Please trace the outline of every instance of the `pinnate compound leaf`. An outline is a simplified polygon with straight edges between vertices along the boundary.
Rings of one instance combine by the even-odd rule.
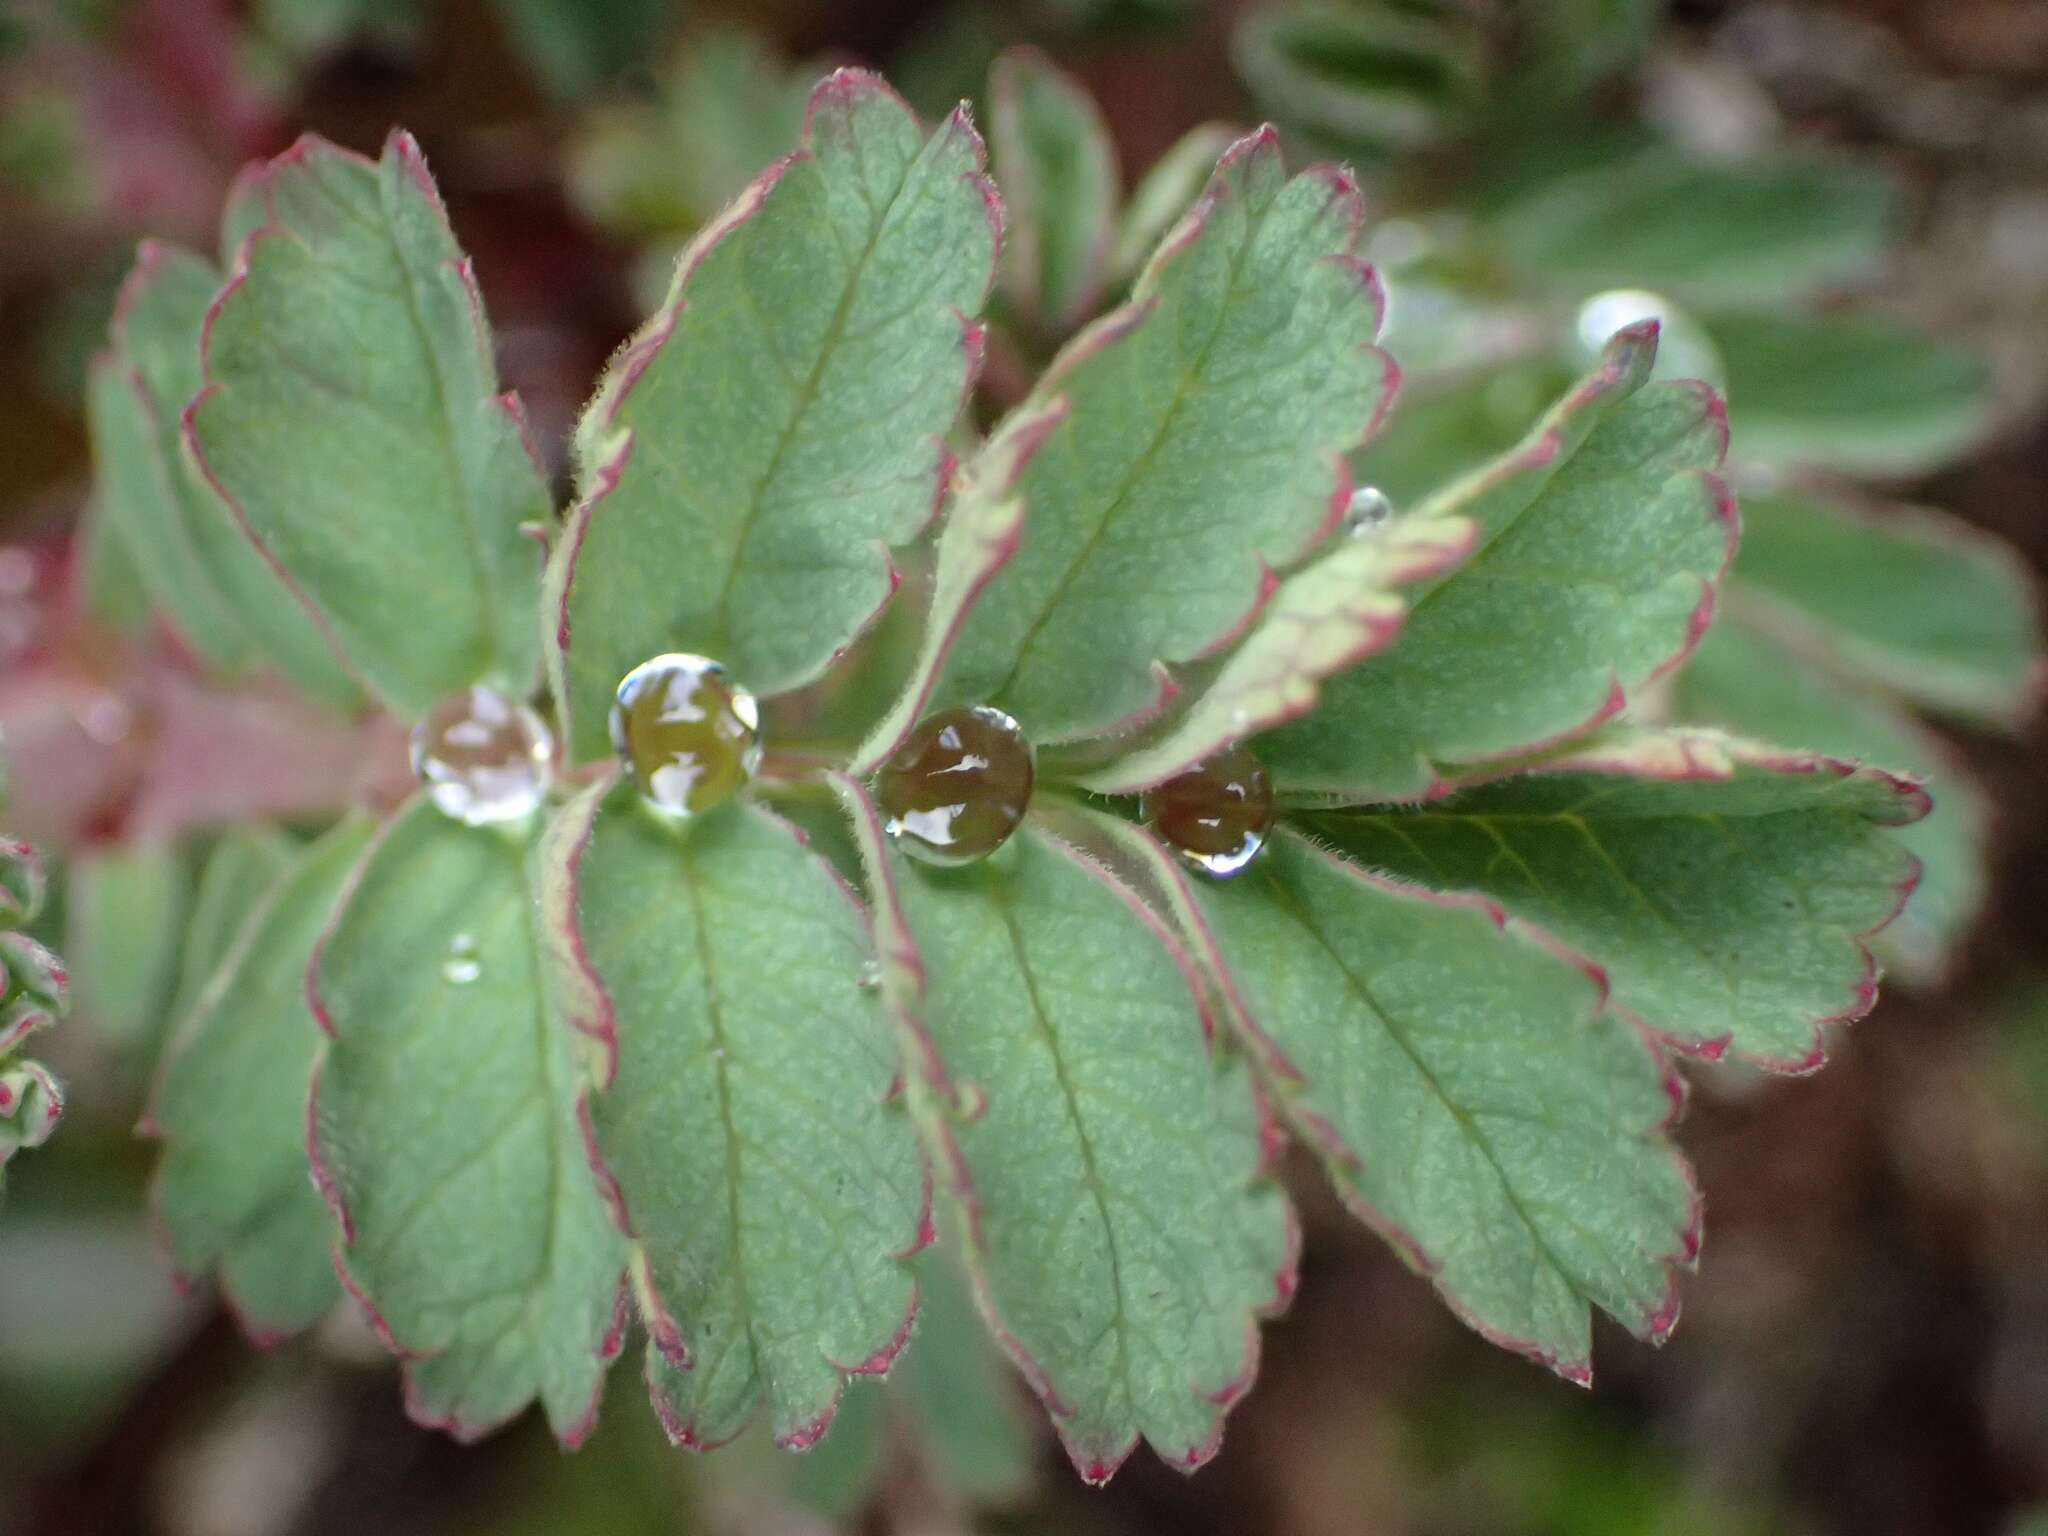
[[[1346,542],[1284,582],[1250,634],[1230,656],[1215,679],[1159,739],[1079,778],[1084,786],[1102,793],[1132,793],[1174,776],[1235,741],[1311,711],[1322,680],[1386,648],[1398,634],[1408,608],[1400,586],[1443,574],[1467,554],[1476,538],[1477,526],[1461,516],[1398,520],[1379,535]]]
[[[554,999],[536,925],[531,849],[523,834],[454,822],[420,796],[387,825],[358,864],[308,971],[307,990],[324,1033],[308,1112],[315,1173],[344,1233],[337,1259],[344,1281],[406,1364],[407,1409],[417,1420],[471,1438],[510,1418],[538,1396],[558,1437],[575,1444],[592,1425],[605,1368],[622,1343],[625,1320],[624,1253],[584,1150],[577,1109],[587,1080]]]
[[[1287,179],[1271,129],[1243,139],[1224,157],[1201,200],[1156,254],[1127,303],[1072,341],[990,444],[996,452],[1017,429],[1064,403],[1067,412],[1023,467],[1018,489],[1028,508],[1022,547],[968,613],[941,690],[945,701],[990,702],[1014,715],[1040,743],[1097,736],[1159,709],[1164,664],[1197,659],[1237,636],[1271,594],[1274,568],[1300,557],[1334,525],[1351,489],[1341,455],[1366,438],[1390,399],[1395,367],[1374,345],[1383,303],[1376,277],[1355,253],[1364,210],[1352,178],[1327,166]]]
[[[1744,539],[1727,593],[1729,611],[1790,649],[1933,711],[1988,725],[2016,726],[2032,711],[2048,675],[2040,617],[2018,553],[2000,541],[1941,514],[1896,507],[1879,516],[1801,496],[1761,495],[1744,498]]]
[[[1928,796],[1915,782],[1812,753],[1785,751],[1705,731],[1623,732],[1551,759],[1532,771],[1419,807],[1360,807],[1307,817],[1304,825],[1371,869],[1436,889],[1479,892],[1596,960],[1609,976],[1615,1006],[1684,1048],[1717,1057],[1726,1050],[1776,1070],[1809,1070],[1822,1062],[1821,1025],[1860,1017],[1875,1002],[1877,969],[1863,939],[1893,918],[1919,874],[1915,860],[1888,832],[1927,814]]]
[[[1720,401],[1709,388],[1687,381],[1645,384],[1657,350],[1652,322],[1617,333],[1602,362],[1509,453],[1422,504],[1417,515],[1461,514],[1480,525],[1480,548],[1412,604],[1402,635],[1386,653],[1327,682],[1316,713],[1262,738],[1261,750],[1280,788],[1362,798],[1416,798],[1441,783],[1449,764],[1516,756],[1591,729],[1622,711],[1637,691],[1675,666],[1697,643],[1713,613],[1716,585],[1735,549],[1737,522],[1733,500],[1717,473],[1727,441]]]
[[[898,1059],[878,995],[859,984],[871,941],[861,909],[831,868],[778,819],[750,805],[731,805],[678,829],[647,812],[627,785],[597,786],[567,810],[549,840],[550,917],[582,996],[575,1020],[606,1051],[611,1067],[587,1108],[593,1154],[634,1249],[636,1287],[649,1335],[649,1388],[674,1440],[703,1448],[731,1439],[763,1408],[780,1443],[802,1449],[824,1434],[849,1375],[885,1372],[908,1336],[917,1292],[907,1257],[929,1240],[929,1187],[909,1120],[891,1095]]]
[[[223,280],[217,268],[203,257],[154,241],[144,241],[117,303],[108,350],[92,362],[86,403],[99,479],[99,510],[126,550],[149,597],[202,659],[222,670],[246,669],[266,661],[315,696],[345,704],[357,691],[309,613],[238,527],[226,507],[186,462],[179,442],[182,411],[201,386],[200,338],[205,316]]]
[[[1092,311],[1107,278],[1119,201],[1119,183],[1113,145],[1099,107],[1087,91],[1035,50],[1019,47],[998,58],[990,77],[992,163],[1007,204],[1009,219],[999,275],[1004,296],[1026,322],[1058,337]]]
[[[1001,208],[982,173],[982,145],[963,109],[930,134],[877,76],[842,69],[814,92],[802,148],[756,180],[682,255],[666,304],[616,358],[578,430],[583,485],[550,574],[548,607],[558,696],[568,714],[571,755],[590,758],[606,752],[605,715],[620,677],[652,653],[673,648],[717,656],[755,693],[783,691],[813,679],[885,605],[896,582],[887,547],[913,538],[931,517],[950,471],[945,440],[976,371],[982,335],[974,322],[992,280]]]
[[[538,676],[537,586],[541,553],[532,529],[545,526],[551,503],[514,398],[500,393],[481,298],[415,142],[395,132],[375,163],[308,136],[243,185],[243,199],[262,198],[268,220],[245,238],[205,325],[203,390],[186,413],[185,440],[194,462],[279,570],[297,588],[368,687],[401,716],[417,716],[448,692],[485,680],[524,694]]]
[[[305,971],[326,920],[375,827],[365,819],[350,819],[307,848],[246,908],[196,989],[163,1060],[145,1127],[164,1143],[151,1200],[177,1272],[193,1279],[217,1269],[222,1293],[252,1338],[267,1345],[317,1322],[340,1296],[330,1256],[333,1219],[310,1179],[306,1140],[306,1096],[320,1037],[306,1004]],[[247,896],[249,875],[269,866],[242,841],[230,841],[217,850],[202,883],[200,932],[219,930],[213,917],[232,897]]]
[[[1142,1435],[1167,1460],[1192,1469],[1218,1449],[1225,1410],[1250,1384],[1258,1356],[1257,1318],[1283,1306],[1293,1290],[1296,1230],[1283,1194],[1265,1176],[1263,1122],[1243,1065],[1214,1051],[1187,956],[1133,893],[1092,860],[1034,825],[1021,830],[998,856],[953,872],[908,866],[883,846],[872,808],[855,812],[879,911],[894,911],[896,946],[883,942],[885,985],[925,1037],[927,1086],[938,1106],[928,1123],[962,1218],[968,1263],[989,1325],[1044,1401],[1077,1468],[1089,1482],[1106,1481]]]
[[[1952,749],[1862,679],[1803,659],[1748,623],[1738,604],[1715,626],[1678,680],[1674,705],[1684,717],[1840,757],[1856,759],[1925,778],[1934,804],[1928,816],[1893,831],[1892,838],[1919,862],[1920,879],[1896,919],[1875,938],[1873,946],[1890,967],[1923,981],[1939,979],[1986,898],[1990,809],[1987,796]]]
[[[1635,1026],[1607,1006],[1599,971],[1482,899],[1429,892],[1358,868],[1284,830],[1243,875],[1192,891],[1160,853],[1155,864],[1206,941],[1232,1017],[1273,1082],[1284,1114],[1322,1155],[1340,1196],[1432,1280],[1455,1310],[1480,1333],[1579,1382],[1590,1382],[1590,1302],[1642,1337],[1660,1342],[1677,1320],[1676,1268],[1697,1256],[1700,1207],[1688,1168],[1662,1133],[1682,1097],[1679,1081]]]
[[[1980,440],[1992,425],[1994,402],[1989,367],[1966,348],[1935,340],[1886,317],[1870,315],[1811,317],[1724,314],[1709,321],[1709,331],[1725,365],[1730,419],[1741,460],[1774,466],[1803,467],[1867,476],[1905,476],[1938,468]]]

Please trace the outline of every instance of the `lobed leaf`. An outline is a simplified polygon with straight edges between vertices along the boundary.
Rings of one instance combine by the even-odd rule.
[[[1919,876],[1917,864],[1888,831],[1926,815],[1929,799],[1916,783],[1813,753],[1784,751],[1709,732],[1620,733],[1542,762],[1527,772],[1420,807],[1361,807],[1305,817],[1303,825],[1372,870],[1432,888],[1481,893],[1599,962],[1618,1008],[1686,1049],[1717,1058],[1727,1050],[1773,1070],[1808,1071],[1823,1061],[1821,1025],[1860,1018],[1876,1001],[1877,968],[1863,940],[1894,917]]]
[[[947,434],[977,370],[982,333],[973,321],[991,283],[1001,208],[982,173],[982,146],[963,109],[930,135],[878,77],[842,69],[814,92],[802,148],[761,177],[683,253],[666,304],[616,358],[578,430],[582,490],[549,575],[551,662],[572,758],[606,753],[605,716],[620,677],[651,654],[675,648],[719,657],[755,693],[776,694],[814,679],[878,614],[897,582],[887,547],[913,538],[931,517],[950,474]]]
[[[1026,322],[1054,336],[1063,335],[1093,311],[1107,279],[1119,202],[1119,179],[1109,130],[1091,94],[1034,49],[1014,48],[998,58],[989,77],[991,154],[1010,215],[999,274],[1003,295]]]
[[[1240,135],[1237,129],[1213,121],[1191,129],[1164,152],[1140,178],[1120,215],[1110,262],[1111,281],[1121,284],[1136,279],[1150,255],[1201,194],[1216,164]]]
[[[307,1091],[320,1039],[306,1004],[305,976],[316,942],[374,828],[366,818],[350,818],[295,856],[229,924],[225,908],[249,894],[255,871],[276,869],[269,856],[240,839],[223,843],[203,877],[190,954],[227,940],[210,958],[163,1058],[143,1128],[165,1144],[152,1187],[152,1206],[177,1272],[189,1281],[217,1269],[222,1295],[253,1341],[271,1345],[318,1321],[340,1296],[329,1254],[333,1220],[309,1176],[306,1137]]]
[[[1434,1282],[1454,1309],[1483,1336],[1540,1361],[1572,1381],[1591,1382],[1590,1302],[1653,1343],[1667,1336],[1679,1313],[1675,1271],[1697,1256],[1700,1204],[1687,1167],[1662,1132],[1683,1097],[1680,1082],[1635,1027],[1608,1007],[1599,970],[1481,898],[1440,895],[1365,871],[1284,830],[1241,876],[1192,889],[1154,844],[1154,868],[1176,885],[1182,917],[1204,940],[1230,1015],[1277,1089],[1280,1111],[1317,1148],[1343,1200]]]
[[[541,555],[534,531],[546,526],[551,502],[514,397],[500,394],[481,297],[412,137],[394,132],[376,163],[309,136],[243,183],[230,218],[241,225],[259,199],[267,219],[239,244],[230,279],[206,319],[203,389],[186,414],[184,441],[197,467],[283,576],[300,592],[363,682],[400,716],[417,716],[443,695],[482,680],[523,695],[538,677],[538,636],[533,615]]]
[[[1516,756],[1585,732],[1621,712],[1637,692],[1681,662],[1712,619],[1717,583],[1735,549],[1737,524],[1733,499],[1716,473],[1727,442],[1720,401],[1706,386],[1688,382],[1645,384],[1655,358],[1657,326],[1650,322],[1617,333],[1602,362],[1508,454],[1423,503],[1416,515],[1462,514],[1480,525],[1480,547],[1457,568],[1413,601],[1401,639],[1384,655],[1327,683],[1317,712],[1261,738],[1261,752],[1281,789],[1360,799],[1414,799],[1442,785],[1449,765]]]
[[[1250,634],[1230,655],[1215,679],[1160,738],[1078,778],[1083,786],[1104,794],[1128,794],[1163,782],[1244,737],[1312,711],[1324,679],[1384,649],[1396,639],[1409,607],[1399,587],[1444,574],[1468,553],[1478,532],[1475,524],[1462,517],[1433,517],[1396,521],[1380,535],[1346,542],[1284,582]]]
[[[966,1254],[985,1318],[1047,1406],[1075,1466],[1089,1482],[1106,1481],[1142,1436],[1166,1459],[1191,1470],[1216,1452],[1227,1407],[1249,1387],[1258,1360],[1257,1318],[1284,1306],[1293,1288],[1296,1229],[1282,1193],[1266,1177],[1263,1117],[1241,1065],[1212,1051],[1187,956],[1134,894],[1086,856],[1034,825],[1021,830],[998,856],[953,872],[907,867],[883,846],[878,817],[857,800],[855,825],[883,924],[884,989],[923,1044],[909,1053],[926,1077],[927,1129],[961,1212]]]
[[[788,827],[753,805],[728,806],[678,829],[648,813],[627,785],[605,783],[575,802],[550,838],[550,921],[582,995],[575,1022],[601,1046],[609,1067],[585,1108],[592,1156],[630,1242],[641,1313],[650,1335],[649,1388],[673,1440],[702,1448],[728,1441],[763,1407],[781,1444],[804,1449],[826,1432],[849,1375],[884,1373],[908,1337],[917,1294],[908,1256],[929,1241],[929,1188],[909,1122],[890,1099],[897,1061],[876,994],[858,985],[871,943],[861,910],[829,866]]]
[[[1368,435],[1391,395],[1394,364],[1373,345],[1383,304],[1376,278],[1355,255],[1363,204],[1349,175],[1326,167],[1286,179],[1275,136],[1268,129],[1243,140],[1224,157],[1202,199],[1155,256],[1127,305],[1100,320],[1069,345],[984,451],[1010,455],[1016,434],[1040,432],[1051,411],[1066,410],[1023,466],[1017,488],[1028,509],[1023,545],[966,616],[940,690],[942,701],[990,702],[1014,715],[1041,744],[1097,736],[1158,712],[1166,664],[1206,656],[1242,632],[1273,592],[1273,568],[1300,557],[1332,528],[1351,490],[1341,455]]]
[[[1761,495],[1745,500],[1745,534],[1727,594],[1730,611],[1790,649],[1924,707],[1980,724],[2014,727],[2033,711],[2048,670],[2039,615],[2020,555],[2000,541],[1942,515],[1898,507],[1879,517],[1803,496]]]
[[[406,1406],[415,1419],[473,1439],[539,1399],[558,1438],[574,1445],[593,1425],[606,1365],[622,1345],[625,1323],[624,1253],[583,1150],[578,1111],[587,1082],[556,1006],[537,933],[531,850],[522,834],[452,821],[420,795],[387,824],[358,865],[307,970],[307,992],[326,1039],[315,1064],[307,1134],[317,1180],[343,1231],[336,1267],[392,1349],[406,1359]]]
[[[201,387],[200,333],[222,278],[216,267],[200,256],[154,241],[143,241],[116,305],[109,349],[92,363],[86,399],[102,516],[122,543],[148,596],[199,656],[214,667],[232,671],[267,662],[314,696],[346,704],[357,692],[316,623],[185,460],[179,444],[181,412]]]

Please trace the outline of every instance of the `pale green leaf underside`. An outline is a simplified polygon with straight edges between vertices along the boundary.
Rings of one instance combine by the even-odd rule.
[[[539,1397],[557,1434],[573,1441],[589,1426],[605,1365],[619,1344],[623,1250],[587,1161],[576,1111],[584,1084],[568,1029],[553,1009],[538,939],[528,845],[521,834],[453,822],[420,796],[396,816],[367,853],[321,947],[309,984],[329,1035],[317,1071],[311,1126],[322,1182],[349,1235],[340,1259],[395,1346],[416,1357],[407,1363],[407,1404],[416,1417],[468,1437],[488,1430]]]
[[[1867,678],[1874,686],[1938,711],[1985,723],[2010,724],[2030,710],[2044,677],[2043,636],[2019,554],[1996,540],[1938,514],[1897,508],[1884,517],[1866,516],[1824,502],[1784,496],[1750,496],[1744,502],[1744,537],[1727,597],[1730,611],[1798,652]]]
[[[815,92],[803,148],[759,179],[683,253],[667,303],[618,357],[579,429],[582,491],[550,576],[550,618],[573,755],[591,758],[605,751],[605,715],[620,676],[653,653],[674,648],[718,656],[756,694],[782,691],[812,680],[887,602],[894,581],[886,546],[910,540],[933,514],[949,459],[945,442],[973,372],[976,341],[969,329],[990,285],[996,220],[974,128],[959,112],[930,134],[876,77],[841,70]]]
[[[942,702],[990,702],[1014,715],[1037,742],[1096,736],[1157,708],[1160,664],[1186,661],[1211,651],[1254,615],[1271,569],[1300,556],[1333,521],[1346,479],[1340,455],[1363,440],[1388,396],[1391,363],[1372,346],[1381,314],[1377,282],[1353,254],[1363,212],[1349,177],[1324,167],[1287,181],[1271,131],[1243,141],[1223,160],[1203,197],[1140,277],[1132,300],[1072,341],[988,450],[1062,400],[1069,409],[1025,465],[1019,488],[1028,508],[1022,546],[969,613],[940,691]]]
[[[1934,806],[1924,819],[1897,829],[1891,837],[1920,863],[1920,879],[1897,919],[1877,935],[1874,946],[1889,965],[1925,981],[1938,978],[1981,907],[1987,890],[1986,849],[1991,812],[1984,793],[1940,739],[1858,678],[1791,655],[1776,640],[1751,627],[1736,604],[1714,628],[1679,678],[1675,704],[1683,716],[1806,748],[1926,776]]]
[[[308,1174],[305,1101],[320,1036],[305,1003],[305,968],[326,920],[373,828],[367,820],[351,819],[297,855],[257,900],[237,912],[233,940],[215,955],[168,1052],[152,1102],[151,1125],[165,1145],[152,1197],[178,1271],[192,1277],[217,1269],[223,1293],[254,1337],[269,1341],[317,1322],[340,1295],[329,1256],[334,1222]],[[224,843],[208,865],[194,930],[214,929],[230,903],[249,899],[256,872],[274,869],[269,856],[238,840]]]
[[[1077,1467],[1092,1480],[1104,1479],[1142,1435],[1167,1459],[1191,1467],[1214,1453],[1226,1404],[1247,1386],[1255,1358],[1254,1317],[1283,1300],[1292,1279],[1292,1222],[1279,1189],[1261,1179],[1259,1120],[1243,1067],[1211,1052],[1187,978],[1132,896],[1073,850],[1032,827],[984,863],[949,873],[895,863],[895,882],[928,978],[920,1013],[946,1071],[980,1112],[949,1118],[973,1267],[993,1325],[1048,1404]]]
[[[615,1042],[616,1072],[588,1106],[596,1141],[639,1250],[641,1306],[651,1334],[649,1381],[674,1438],[706,1447],[731,1438],[763,1407],[779,1440],[808,1445],[827,1425],[849,1373],[884,1369],[907,1334],[916,1288],[904,1257],[923,1242],[928,1189],[910,1122],[890,1096],[898,1060],[877,992],[859,985],[871,943],[861,911],[826,863],[766,811],[732,804],[680,828],[661,821],[622,786],[594,790],[567,814],[550,879],[570,882],[587,981],[602,1012],[584,1027]]]
[[[1676,1319],[1675,1264],[1690,1259],[1697,1242],[1695,1197],[1686,1166],[1660,1133],[1676,1102],[1676,1081],[1621,1014],[1604,1008],[1590,975],[1476,904],[1378,880],[1284,832],[1242,876],[1200,885],[1198,903],[1213,931],[1235,1011],[1280,1083],[1283,1110],[1322,1152],[1341,1195],[1434,1280],[1454,1308],[1487,1337],[1536,1357],[1572,1379],[1590,1379],[1590,1301],[1642,1336],[1660,1339]]]
[[[320,615],[357,674],[399,715],[418,715],[444,694],[482,680],[525,693],[538,675],[537,585],[541,550],[526,526],[546,522],[550,496],[524,442],[517,405],[499,393],[480,297],[415,145],[397,133],[374,164],[310,137],[272,163],[253,186],[266,201],[270,222],[246,238],[207,328],[206,389],[192,408],[185,437],[203,470]]]
[[[1615,1003],[1674,1041],[1715,1054],[1726,1048],[1769,1066],[1803,1069],[1819,1064],[1821,1021],[1859,1016],[1874,998],[1875,969],[1860,939],[1888,921],[1914,876],[1914,862],[1887,830],[1922,813],[1925,796],[1895,779],[1811,755],[1766,749],[1706,732],[1674,732],[1604,741],[1529,773],[1422,806],[1355,809],[1308,817],[1305,824],[1366,866],[1434,889],[1480,891],[1594,959],[1608,973]]]
[[[173,247],[146,241],[122,292],[109,352],[93,363],[87,400],[102,511],[129,554],[149,597],[205,662],[224,669],[247,668],[266,661],[314,695],[345,703],[357,692],[309,613],[271,569],[223,504],[184,459],[179,440],[182,412],[201,386],[200,343],[202,323],[223,278],[210,261]]]
[[[1003,294],[1025,319],[1057,334],[1085,317],[1099,297],[1107,275],[1119,198],[1114,150],[1100,110],[1088,92],[1034,51],[1019,49],[1000,57],[991,73],[991,153],[1009,215],[1001,262]]]
[[[1512,756],[1589,729],[1622,709],[1634,693],[1674,664],[1698,638],[1735,538],[1733,505],[1715,473],[1725,442],[1718,399],[1692,383],[1643,384],[1655,357],[1654,324],[1620,332],[1604,361],[1509,454],[1423,504],[1420,513],[1457,512],[1480,523],[1482,547],[1413,602],[1401,636],[1387,652],[1327,682],[1315,713],[1261,738],[1261,751],[1281,788],[1365,798],[1412,799],[1439,783],[1446,765]]]

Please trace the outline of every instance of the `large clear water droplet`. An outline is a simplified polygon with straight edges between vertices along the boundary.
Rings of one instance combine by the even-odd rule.
[[[1006,841],[1022,821],[1035,781],[1035,753],[1014,719],[993,707],[982,705],[938,712],[921,721],[875,776],[876,799],[887,818],[885,829],[905,853],[935,865],[960,865],[986,857]]]
[[[550,730],[529,707],[490,688],[477,686],[442,700],[416,726],[411,737],[411,765],[440,811],[472,826],[520,820],[533,814],[542,804],[552,781],[554,748]]]
[[[686,652],[659,655],[634,668],[619,684],[610,717],[611,738],[620,759],[648,805],[665,816],[681,819],[703,813],[730,798],[753,774],[760,762],[759,709],[754,696],[733,682],[720,662]]]
[[[1376,486],[1363,486],[1354,490],[1347,505],[1343,520],[1344,533],[1353,538],[1368,537],[1380,531],[1393,518],[1394,508],[1391,499]]]
[[[455,935],[451,942],[448,954],[442,965],[443,978],[455,985],[467,985],[479,979],[482,971],[477,942],[472,934],[464,932]]]
[[[1273,820],[1274,794],[1270,776],[1260,761],[1243,746],[1231,746],[1185,772],[1143,794],[1140,811],[1149,827],[1191,865],[1215,877],[1229,877],[1245,868],[1264,845]]]

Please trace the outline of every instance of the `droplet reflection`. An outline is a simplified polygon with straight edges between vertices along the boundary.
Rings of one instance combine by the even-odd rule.
[[[654,657],[631,670],[619,685],[610,718],[611,738],[621,761],[632,776],[645,803],[666,816],[680,819],[699,814],[724,802],[752,776],[761,758],[758,703],[751,693],[733,683],[722,664],[708,658],[683,652]]]
[[[1229,877],[1245,868],[1264,845],[1272,822],[1274,794],[1270,775],[1256,757],[1242,746],[1231,746],[1143,795],[1140,810],[1148,826],[1186,861],[1212,876]]]
[[[1377,533],[1392,519],[1394,510],[1391,500],[1383,491],[1373,486],[1362,486],[1353,491],[1344,515],[1343,524],[1345,533],[1352,538],[1367,537]]]
[[[876,798],[887,817],[885,829],[903,851],[931,864],[960,865],[986,857],[1009,838],[1023,818],[1035,781],[1034,749],[1011,716],[984,705],[943,711],[923,719],[875,777]]]
[[[541,806],[552,780],[553,740],[548,728],[530,708],[488,687],[477,686],[442,700],[415,727],[410,741],[411,765],[442,813],[472,826],[524,820]]]

